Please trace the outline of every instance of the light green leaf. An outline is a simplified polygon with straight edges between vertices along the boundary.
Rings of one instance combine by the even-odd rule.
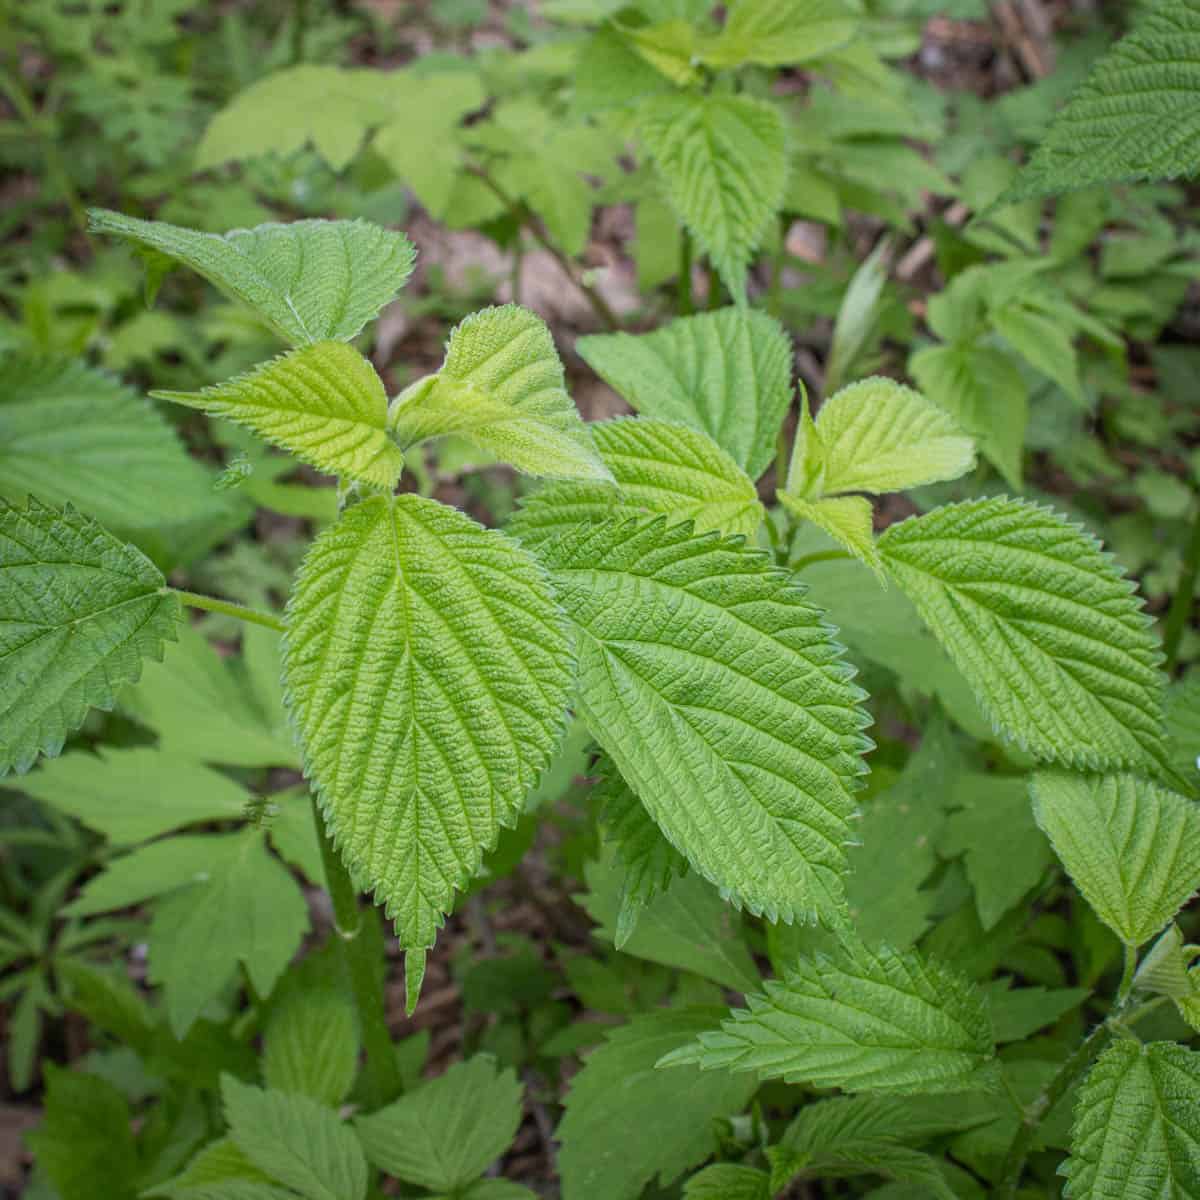
[[[359,1040],[356,1014],[348,995],[326,979],[307,979],[307,986],[288,989],[273,1006],[263,1034],[262,1067],[264,1082],[273,1090],[307,1096],[334,1108],[346,1098],[358,1070]]]
[[[916,392],[889,379],[874,377],[845,387],[821,406],[814,423],[817,447],[805,449],[806,459],[816,455],[820,466],[815,478],[789,479],[788,489],[805,498],[848,492],[886,493],[956,478],[975,466],[974,444],[944,410]]]
[[[1085,988],[1047,989],[1039,986],[1011,988],[1012,979],[1001,978],[986,985],[984,991],[997,1043],[1021,1041],[1055,1022],[1062,1016],[1078,1007],[1091,993]]]
[[[717,1149],[714,1121],[740,1113],[757,1087],[756,1081],[729,1076],[707,1080],[691,1067],[677,1074],[656,1071],[655,1064],[662,1056],[685,1044],[721,1017],[718,1009],[676,1009],[642,1014],[609,1034],[604,1044],[592,1051],[571,1081],[557,1135],[562,1145],[558,1162],[563,1185],[563,1200],[592,1200],[601,1193],[608,1200],[636,1200],[652,1178],[667,1187],[679,1174],[709,1157]]]
[[[128,854],[110,859],[104,869],[85,884],[76,898],[63,908],[64,913],[75,916],[86,916],[139,904],[146,900],[189,885],[206,881],[212,866],[225,860],[233,851],[233,838],[217,834],[182,834],[138,847]]]
[[[341,1121],[335,1112],[308,1097],[258,1089],[226,1075],[220,1080],[223,1105],[232,1141],[254,1166],[271,1178],[294,1190],[307,1200],[363,1200],[367,1192],[368,1165],[352,1129]]]
[[[370,1161],[395,1178],[435,1192],[457,1193],[477,1178],[508,1149],[521,1121],[523,1088],[512,1070],[501,1070],[490,1056],[478,1055],[449,1069],[439,1078],[422,1084],[379,1112],[357,1119],[355,1126]]]
[[[238,423],[318,470],[388,490],[395,486],[403,465],[403,454],[386,432],[387,400],[383,385],[369,362],[357,350],[341,341],[324,341],[291,352],[221,384],[193,393],[162,391],[151,394]]]
[[[196,151],[195,166],[198,171],[232,161],[245,161],[271,154],[289,156],[310,143],[335,172],[346,168],[357,153],[369,128],[386,120],[389,112],[380,75],[375,71],[314,64],[302,64],[271,73],[237,92],[232,101],[212,118]]]
[[[1168,691],[1166,715],[1169,755],[1172,766],[1181,779],[1191,783],[1193,794],[1200,792],[1200,670],[1192,669],[1185,678],[1173,684]]]
[[[1071,1138],[1071,1153],[1062,1170],[1068,1180],[1065,1191],[1073,1200],[1129,1200],[1133,1197],[1170,1197],[1174,1200],[1193,1200],[1200,1192],[1200,1109],[1195,1102],[1200,1090],[1200,1053],[1164,1041],[1146,1045],[1124,1036],[1108,1047],[1096,1062],[1079,1092]]]
[[[190,554],[195,531],[237,523],[237,506],[213,493],[213,476],[185,451],[177,436],[155,408],[105,373],[71,360],[16,355],[0,357],[0,496],[16,504],[33,494],[48,502],[77,505],[119,536],[128,538],[168,565]]]
[[[1135,976],[1135,989],[1169,997],[1179,1002],[1185,1019],[1189,1019],[1186,1008],[1191,1001],[1200,1002],[1200,994],[1195,977],[1189,973],[1189,962],[1197,953],[1196,946],[1186,947],[1180,927],[1172,922],[1140,960]]]
[[[208,865],[201,881],[174,893],[156,906],[150,930],[150,978],[164,987],[167,1015],[175,1036],[181,1040],[207,1005],[235,977],[241,963],[258,994],[268,996],[310,926],[308,908],[298,884],[277,859],[267,854],[261,830],[247,829],[237,834],[208,840],[219,853]]]
[[[754,1072],[760,1077],[853,1091],[888,1091],[898,1093],[948,1091],[977,1086],[994,1053],[991,1025],[981,994],[949,965],[924,959],[915,949],[901,953],[884,945],[872,951],[848,933],[836,953],[800,960],[783,981],[767,981],[765,994],[750,997],[748,1009],[734,1011],[718,1031],[708,1032],[660,1065],[695,1064],[704,1068]]]
[[[641,137],[664,182],[671,205],[713,263],[736,302],[746,303],[745,274],[770,219],[782,206],[788,166],[786,126],[778,109],[767,101],[743,94],[689,92],[656,97],[641,106]]]
[[[694,873],[670,881],[664,890],[646,902],[630,935],[620,948],[629,955],[692,973],[743,993],[757,985],[758,975],[747,944],[744,926],[739,914],[723,902],[715,889]],[[609,857],[584,866],[589,890],[579,901],[599,927],[598,934],[616,945],[620,924],[623,877],[617,865]]]
[[[890,267],[891,240],[884,236],[854,272],[839,304],[824,369],[824,395],[835,396],[849,377],[853,378],[869,369],[865,364],[873,351],[883,304],[883,295]],[[845,147],[839,146],[837,152],[840,164]],[[877,143],[870,148],[876,150],[881,148]]]
[[[1037,757],[1083,768],[1156,767],[1163,753],[1161,652],[1130,583],[1090,535],[1050,510],[1025,502],[1000,498],[947,505],[890,527],[877,543],[888,568],[971,685],[984,710],[1000,732]]]
[[[199,232],[163,222],[143,221],[110,211],[93,209],[88,213],[92,231],[128,238],[141,248],[189,266],[223,292],[246,304],[285,340],[298,347],[328,340],[349,341],[396,296],[411,272],[416,252],[405,235],[361,221],[304,220],[286,224],[267,224],[222,235]]]
[[[662,518],[650,522],[610,521],[566,535],[541,550],[560,602],[574,624],[579,667],[577,711],[672,844],[729,899],[771,919],[836,922],[844,908],[842,882],[854,789],[863,768],[865,714],[830,630],[790,577],[772,567],[765,555],[713,534],[694,538],[686,525],[669,527]]]
[[[717,1163],[704,1168],[685,1183],[683,1194],[686,1200],[771,1200],[772,1193],[770,1176],[765,1172],[756,1168],[733,1163]]]
[[[723,31],[703,49],[702,57],[707,64],[717,68],[736,67],[749,62],[771,67],[814,60],[842,47],[855,36],[857,25],[851,14],[835,0],[735,0],[729,5]]]
[[[45,1116],[39,1127],[27,1135],[27,1141],[43,1171],[62,1200],[127,1200],[134,1194],[140,1169],[126,1101],[111,1084],[96,1076],[62,1068],[48,1061],[44,1067],[47,1089],[42,1102]]]
[[[95,754],[80,751],[46,763],[20,783],[22,790],[60,811],[68,813],[117,844],[138,843],[200,821],[242,819],[249,797],[245,788],[228,777],[199,764],[157,749],[100,747]]]
[[[1131,33],[1101,58],[1061,112],[1010,190],[1002,198],[1002,203],[1099,184],[1170,178],[1194,174],[1200,167],[1200,122],[1193,99],[1200,91],[1200,9],[1193,0],[1161,0],[1140,10]]]
[[[1033,783],[1034,814],[1072,879],[1097,914],[1127,945],[1140,946],[1160,931],[1200,885],[1200,805],[1134,776],[1083,777],[1062,772],[1036,774]]]
[[[996,308],[990,314],[995,329],[1019,355],[1038,371],[1054,381],[1079,404],[1083,399],[1079,375],[1078,358],[1073,343],[1072,331],[1054,316],[1015,301]]]
[[[953,415],[963,429],[978,440],[980,451],[996,468],[1012,488],[1020,491],[1022,484],[1022,454],[1029,409],[1028,392],[1019,370],[1009,355],[1000,350],[984,346],[958,344],[927,347],[914,354],[909,363],[909,370],[924,391]]]
[[[412,385],[393,401],[387,425],[405,449],[427,439],[456,433],[521,470],[534,475],[591,480],[610,478],[564,386],[563,369],[547,325],[533,313],[514,304],[480,310],[460,323],[451,334],[442,370]]]
[[[149,1197],[167,1197],[171,1200],[284,1200],[292,1194],[271,1184],[269,1177],[255,1167],[230,1138],[223,1137],[206,1145],[189,1161],[184,1170],[166,1182],[145,1190],[141,1195]]]
[[[851,1150],[855,1144],[877,1144],[884,1141],[896,1143],[921,1143],[935,1137],[967,1128],[978,1122],[978,1117],[941,1100],[917,1100],[882,1094],[862,1094],[856,1096],[810,1101],[804,1105],[781,1137],[779,1145],[798,1154],[821,1154],[840,1149]]]
[[[526,499],[506,529],[532,548],[585,521],[615,516],[631,517],[660,512],[675,521],[691,520],[698,534],[712,530],[754,538],[764,513],[753,482],[739,466],[705,434],[683,425],[644,418],[621,418],[590,425],[593,441],[616,484],[616,490],[604,484],[559,483],[542,488]]]
[[[140,551],[121,542],[69,506],[60,512],[31,498],[24,509],[0,501],[0,661],[4,662],[5,684],[0,699],[0,777],[12,769],[23,773],[41,752],[52,757],[60,752],[67,735],[81,724],[90,706],[112,709],[119,686],[137,680],[143,658],[160,658],[164,643],[173,637],[179,614],[179,602],[166,588],[162,574]]]
[[[477,871],[484,851],[492,849],[502,826],[515,824],[525,798],[561,735],[571,679],[571,658],[564,625],[541,569],[515,542],[434,501],[404,495],[372,498],[353,506],[311,546],[288,606],[284,677],[296,731],[333,835],[348,863],[385,904],[405,949],[429,947],[454,896]]]
[[[810,522],[828,534],[847,550],[871,569],[886,583],[883,564],[875,543],[872,504],[867,498],[859,496],[833,497],[809,500],[780,491],[776,495],[784,508],[799,520]]]
[[[676,319],[648,334],[594,335],[578,339],[576,349],[588,364],[643,416],[682,423],[707,435],[755,480],[774,459],[777,435],[792,401],[792,347],[780,324],[765,313],[727,307],[716,312]]]

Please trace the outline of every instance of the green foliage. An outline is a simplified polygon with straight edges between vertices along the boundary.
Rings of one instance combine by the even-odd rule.
[[[831,0],[736,0],[729,7],[725,23],[720,34],[704,51],[704,60],[713,67],[738,66],[747,63],[775,66],[802,62],[821,57],[849,42],[856,32],[855,24],[841,5]]]
[[[367,360],[344,342],[326,341],[306,346],[260,367],[250,373],[196,393],[162,391],[154,395],[213,415],[231,419],[319,470],[389,491],[395,485],[403,465],[403,453],[386,435],[387,399],[382,383]]]
[[[143,657],[160,658],[164,643],[173,636],[179,608],[157,568],[138,550],[122,542],[70,507],[60,511],[31,499],[24,508],[0,502],[0,650],[8,682],[0,708],[0,772],[28,770],[39,754],[58,755],[68,734],[82,722],[89,707],[112,708],[119,686],[137,680]]]
[[[475,872],[503,826],[515,824],[525,797],[561,734],[572,666],[566,634],[543,573],[525,551],[503,536],[433,502],[410,495],[366,500],[350,508],[309,550],[289,603],[284,671],[289,704],[307,767],[340,850],[385,905],[404,947],[419,951],[432,945],[444,911]]]

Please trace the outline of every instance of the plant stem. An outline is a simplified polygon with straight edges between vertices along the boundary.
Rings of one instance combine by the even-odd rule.
[[[308,10],[308,0],[293,0],[293,20],[291,32],[291,66],[303,64]]]
[[[695,311],[695,303],[692,286],[693,243],[691,235],[686,226],[681,226],[679,275],[677,283],[678,291],[677,309],[680,316],[692,315]]]
[[[802,556],[790,565],[790,570],[799,571],[805,567],[816,563],[852,558],[848,551],[837,549],[831,549]]]
[[[187,606],[234,617],[241,620],[266,627],[280,633],[285,632],[285,625],[282,619],[277,616],[234,603],[192,592],[168,587],[163,589],[163,593],[173,593]]]
[[[707,307],[708,311],[713,311],[719,308],[722,302],[722,287],[719,274],[710,261],[708,268],[708,284]]]
[[[1116,999],[1116,1011],[1124,1010],[1132,990],[1137,966],[1137,949],[1126,942],[1123,947],[1124,955],[1122,977],[1118,989]]]
[[[621,326],[620,320],[597,290],[578,276],[568,256],[550,239],[541,222],[524,204],[513,197],[492,179],[486,170],[476,165],[472,165],[467,168],[513,213],[522,227],[526,228],[538,244],[552,256],[566,275],[583,294],[601,321],[612,331],[619,331]]]
[[[332,840],[319,805],[314,797],[313,809],[320,840],[326,882],[334,913],[335,929],[357,1009],[366,1058],[364,1073],[364,1097],[369,1109],[379,1108],[396,1098],[402,1090],[402,1082],[383,1003],[381,957],[378,951],[379,941],[367,927],[354,884]],[[367,920],[375,920],[374,910],[368,910]]]
[[[1180,577],[1166,619],[1163,639],[1167,673],[1172,672],[1177,664],[1180,645],[1192,608],[1198,574],[1200,574],[1200,506],[1198,506]]]

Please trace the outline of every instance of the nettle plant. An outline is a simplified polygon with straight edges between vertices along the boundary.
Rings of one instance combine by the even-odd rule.
[[[760,985],[743,946],[714,975],[751,996],[745,1008],[681,1007],[640,1014],[588,1058],[566,1101],[560,1165],[567,1196],[636,1196],[655,1172],[665,1182],[711,1155],[708,1121],[737,1116],[767,1080],[849,1095],[808,1101],[779,1138],[757,1117],[730,1137],[743,1151],[689,1179],[687,1197],[771,1197],[797,1180],[881,1173],[931,1195],[982,1195],[969,1173],[917,1147],[987,1124],[995,1196],[1016,1196],[1062,1100],[1075,1095],[1066,1173],[1073,1198],[1194,1193],[1200,1188],[1200,1055],[1180,1043],[1139,1038],[1139,1023],[1168,1002],[1200,1029],[1200,978],[1174,917],[1200,884],[1200,814],[1166,737],[1160,648],[1131,584],[1089,534],[1043,506],[1002,496],[942,506],[874,533],[871,497],[959,477],[975,464],[975,445],[943,407],[886,378],[861,379],[801,413],[790,449],[781,439],[794,398],[789,341],[774,319],[739,306],[677,320],[652,333],[585,337],[578,350],[640,415],[588,425],[575,412],[548,329],[516,305],[478,311],[451,332],[442,368],[393,397],[351,341],[406,282],[414,257],[406,237],[362,222],[306,221],[213,235],[97,210],[92,228],[130,240],[146,258],[152,282],[180,262],[251,308],[293,348],[241,377],[167,399],[238,424],[337,480],[338,515],[310,546],[281,616],[174,589],[147,556],[68,504],[9,503],[0,519],[0,600],[4,667],[0,766],[20,772],[57,753],[91,707],[106,708],[182,632],[208,707],[164,709],[169,680],[141,699],[165,740],[122,756],[158,753],[213,761],[286,764],[290,748],[213,658],[180,623],[185,605],[247,620],[259,698],[273,686],[259,638],[282,634],[282,700],[316,806],[320,845],[258,820],[156,858],[155,843],[110,864],[73,903],[79,916],[132,904],[177,882],[180,860],[209,881],[200,921],[193,892],[175,893],[155,916],[168,977],[225,973],[233,944],[256,994],[270,994],[306,925],[298,890],[263,842],[329,886],[368,1067],[353,1127],[336,1114],[355,1077],[355,1053],[310,1054],[337,1009],[276,1007],[266,1034],[265,1091],[248,1085],[237,1047],[222,1043],[225,1137],[172,1164],[157,1158],[152,1195],[365,1197],[372,1165],[439,1196],[512,1197],[524,1190],[480,1175],[514,1134],[521,1093],[513,1078],[476,1059],[406,1097],[381,1007],[380,943],[356,909],[359,891],[372,892],[404,950],[407,1006],[414,1009],[437,932],[505,827],[515,825],[574,713],[599,748],[597,802],[616,883],[605,919],[618,946],[636,946],[654,902],[691,877],[762,922],[778,977]],[[862,603],[912,604],[969,688],[995,737],[1032,770],[1031,787],[975,772],[979,804],[950,832],[967,843],[986,930],[999,919],[983,903],[1016,868],[969,827],[1031,829],[1028,807],[1084,899],[1125,948],[1121,982],[1099,1021],[1049,1073],[999,1053],[1079,1006],[1091,993],[979,983],[999,962],[981,925],[943,924],[917,948],[932,908],[895,913],[875,882],[913,869],[912,894],[931,871],[933,849],[911,835],[964,751],[938,722],[859,834],[856,797],[867,777],[866,694],[823,612],[819,569],[811,592],[797,573],[839,562],[854,568]],[[501,532],[397,484],[425,442],[454,434],[523,472],[546,479]],[[214,999],[167,982],[172,1041],[151,1029],[140,1000],[79,970],[87,1011],[172,1071]],[[50,1095],[120,1126],[96,1080],[56,1073]],[[74,1178],[66,1122],[37,1136],[56,1180]],[[196,778],[180,783],[194,818],[233,816],[236,794],[222,803]],[[121,831],[127,845],[181,824],[151,811]],[[319,998],[335,967],[318,954],[300,985]],[[229,722],[224,748],[196,750],[213,713]],[[671,1097],[683,1088],[701,1095],[669,1137]],[[259,888],[272,890],[275,924],[252,920]],[[777,505],[764,506],[757,483],[775,464]],[[273,805],[293,820],[299,792]],[[431,1129],[470,1129],[450,1145]]]

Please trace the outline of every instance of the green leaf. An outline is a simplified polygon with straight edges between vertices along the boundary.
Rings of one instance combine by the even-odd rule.
[[[1131,1037],[1121,1037],[1108,1047],[1096,1062],[1079,1092],[1071,1138],[1071,1153],[1062,1170],[1068,1180],[1065,1191],[1073,1200],[1127,1200],[1131,1197],[1170,1197],[1189,1200],[1200,1194],[1200,1112],[1195,1099],[1200,1090],[1200,1053],[1166,1042],[1143,1045]]]
[[[878,541],[887,566],[972,687],[983,709],[1000,732],[1039,758],[1084,768],[1155,767],[1163,755],[1161,653],[1131,584],[1090,535],[1048,509],[1024,502],[1002,498],[947,505],[890,527]]]
[[[821,406],[809,435],[816,438],[816,446],[802,449],[807,463],[815,457],[818,467],[815,480],[805,470],[801,479],[789,478],[788,490],[806,498],[849,492],[885,493],[956,478],[975,466],[974,444],[945,411],[916,392],[889,379],[874,377],[845,387]]]
[[[736,67],[750,62],[765,66],[781,66],[820,58],[851,41],[857,30],[856,22],[843,6],[834,0],[736,0],[729,5],[723,30],[702,52],[703,61],[715,68]]]
[[[577,711],[672,844],[730,900],[770,919],[836,922],[843,910],[842,875],[862,751],[870,744],[861,732],[867,721],[832,632],[789,576],[771,566],[767,556],[715,535],[692,537],[686,525],[669,527],[663,518],[648,522],[608,521],[562,537],[541,551],[560,602],[575,626],[579,671]]]
[[[184,1170],[166,1182],[145,1190],[141,1195],[151,1197],[161,1196],[177,1200],[283,1200],[293,1194],[271,1184],[268,1176],[255,1167],[230,1138],[223,1137],[206,1145],[189,1161]]]
[[[792,346],[779,323],[763,312],[727,307],[716,312],[676,319],[648,334],[633,335],[624,333],[580,337],[575,348],[588,364],[643,416],[682,423],[709,435],[751,477],[757,479],[774,459],[777,435],[792,401]]]
[[[16,355],[0,357],[0,495],[17,505],[31,494],[59,505],[72,504],[82,508],[117,535],[133,541],[166,564],[190,555],[192,537],[199,531],[237,521],[235,506],[213,493],[213,476],[186,452],[175,433],[154,407],[107,374],[71,360]]]
[[[160,658],[164,643],[173,636],[179,613],[178,600],[165,588],[162,574],[140,551],[121,542],[69,506],[60,512],[31,498],[24,509],[0,501],[0,658],[4,663],[6,685],[0,698],[0,778],[10,770],[27,771],[40,752],[52,757],[60,752],[67,735],[81,724],[90,706],[112,709],[119,686],[137,680],[143,657]]]
[[[678,1074],[655,1071],[655,1064],[664,1055],[685,1044],[720,1017],[720,1009],[677,1009],[642,1014],[606,1036],[606,1042],[588,1055],[581,1070],[571,1080],[557,1137],[561,1144],[558,1162],[565,1200],[589,1200],[601,1194],[608,1200],[637,1200],[646,1184],[656,1177],[666,1187],[681,1173],[705,1159],[717,1149],[714,1122],[740,1112],[756,1089],[756,1082],[731,1076],[707,1080],[691,1067]]]
[[[958,344],[927,347],[914,354],[909,363],[909,370],[924,391],[953,415],[963,429],[978,440],[980,451],[996,468],[1012,488],[1020,491],[1022,484],[1022,456],[1029,409],[1028,392],[1019,370],[1009,355],[998,349],[984,346]]]
[[[1079,404],[1083,400],[1076,352],[1073,345],[1073,331],[1053,315],[1028,307],[1017,301],[997,307],[990,313],[991,320],[996,330],[1020,356],[1038,371],[1056,382]]]
[[[101,747],[94,753],[78,752],[47,762],[21,782],[22,790],[44,803],[74,817],[118,845],[146,841],[177,828],[204,821],[239,819],[244,816],[248,794],[243,786],[209,768],[158,749]]]
[[[291,352],[224,383],[193,393],[161,391],[151,394],[240,424],[318,470],[388,490],[395,486],[403,465],[403,454],[387,434],[387,398],[382,384],[370,363],[356,349],[342,342],[324,341]]]
[[[356,1014],[348,995],[325,978],[305,980],[307,986],[287,990],[274,1005],[264,1030],[262,1056],[263,1078],[268,1087],[277,1091],[307,1096],[332,1107],[341,1103],[349,1093],[358,1069],[359,1041]]]
[[[1078,1007],[1091,993],[1085,988],[1048,989],[1038,986],[1011,989],[1012,979],[1001,978],[986,985],[985,994],[997,1043],[1021,1041],[1055,1022],[1062,1016]]]
[[[1106,183],[1172,178],[1194,174],[1200,167],[1200,122],[1193,100],[1200,91],[1200,10],[1193,0],[1162,0],[1140,11],[1131,33],[1099,60],[1063,110],[1054,118],[1046,135],[1010,190],[1000,199],[1003,203]]]
[[[782,982],[767,981],[765,994],[750,997],[748,1009],[734,1011],[718,1031],[707,1032],[660,1065],[694,1064],[712,1070],[754,1071],[760,1078],[854,1091],[924,1092],[949,1091],[977,1085],[994,1052],[991,1024],[981,994],[950,965],[924,959],[916,950],[898,952],[885,945],[872,951],[847,933],[837,952],[800,960]]]
[[[490,1056],[478,1055],[449,1069],[439,1078],[425,1083],[377,1113],[356,1119],[356,1129],[370,1161],[395,1178],[435,1192],[455,1193],[466,1187],[507,1150],[521,1122],[523,1088],[512,1070],[501,1070]]]
[[[43,1104],[45,1116],[41,1125],[26,1137],[39,1165],[62,1200],[127,1200],[136,1193],[139,1165],[126,1101],[112,1085],[96,1076],[61,1068],[48,1061],[44,1067],[47,1088]]]
[[[747,944],[744,926],[738,914],[722,901],[716,890],[694,873],[670,881],[664,890],[646,902],[639,914],[636,925],[620,948],[626,954],[695,974],[743,993],[757,985],[758,974]],[[589,890],[580,903],[600,927],[599,935],[616,944],[620,927],[623,875],[610,858],[586,864],[584,871]]]
[[[989,931],[1037,885],[1053,861],[1049,845],[1034,819],[1029,801],[1028,782],[1025,776],[1006,777],[967,771],[955,778],[951,803],[956,808],[947,821],[946,831],[938,846],[945,857],[962,855],[982,928]]]
[[[240,833],[209,841],[219,853],[208,865],[203,880],[168,897],[156,906],[150,932],[150,978],[164,987],[167,1015],[174,1034],[181,1039],[212,1000],[235,978],[241,964],[258,994],[268,996],[309,927],[309,912],[299,886],[278,860],[268,855],[261,830],[247,829]]]
[[[144,221],[106,210],[93,209],[88,213],[92,231],[128,238],[139,246],[189,266],[223,292],[249,306],[287,342],[299,347],[327,340],[349,341],[396,295],[411,273],[415,252],[406,236],[362,221],[305,220],[284,224],[267,224],[222,235],[199,232],[163,222]]]
[[[563,482],[539,489],[526,499],[505,528],[532,549],[579,524],[615,516],[633,517],[660,512],[675,521],[690,520],[698,533],[714,531],[754,538],[764,513],[753,483],[741,468],[705,434],[679,424],[644,418],[622,418],[590,425],[593,441],[617,486]]]
[[[547,326],[536,314],[512,304],[480,310],[461,322],[451,334],[444,363],[438,374],[417,381],[393,401],[387,425],[405,449],[429,438],[457,434],[530,475],[602,481],[611,478],[565,389],[563,368]]]
[[[368,1166],[357,1138],[332,1110],[307,1097],[264,1090],[243,1084],[228,1075],[222,1077],[221,1090],[224,1110],[232,1141],[251,1163],[263,1173],[299,1193],[306,1200],[363,1200],[367,1192]]]
[[[542,570],[516,543],[431,500],[406,495],[368,499],[352,507],[313,543],[301,569],[288,608],[284,677],[296,731],[333,835],[348,863],[384,903],[405,949],[430,947],[455,894],[477,872],[483,853],[494,846],[501,827],[515,824],[524,800],[562,733],[572,667],[566,632]]]
[[[91,878],[72,901],[62,911],[71,916],[86,916],[136,905],[146,900],[194,883],[204,883],[212,863],[224,860],[232,851],[232,838],[219,834],[183,834],[139,847],[127,854],[109,860],[103,871]]]
[[[1128,945],[1139,946],[1159,932],[1200,886],[1200,806],[1149,782],[1132,776],[1083,777],[1060,772],[1036,774],[1033,782],[1034,814],[1072,879],[1097,914]]]
[[[870,500],[860,496],[846,496],[808,500],[781,491],[776,494],[784,508],[798,520],[810,522],[828,534],[853,555],[874,571],[881,581],[886,582],[883,564],[874,538],[873,509]]]
[[[380,75],[372,70],[349,70],[333,66],[304,64],[273,72],[237,92],[232,101],[211,119],[196,150],[195,169],[202,170],[232,161],[246,161],[272,154],[284,157],[295,153],[310,143],[334,171],[342,172],[356,155],[370,126],[382,123],[389,114]]]
[[[770,1176],[766,1172],[752,1167],[729,1163],[719,1163],[708,1166],[685,1182],[683,1194],[686,1200],[771,1200]]]
[[[1193,669],[1185,678],[1173,684],[1168,691],[1166,721],[1170,762],[1181,779],[1191,783],[1193,793],[1200,791],[1200,671]]]
[[[679,216],[712,261],[733,298],[740,304],[746,303],[746,272],[770,220],[782,207],[788,166],[786,126],[778,109],[769,102],[744,94],[688,92],[656,97],[641,107],[640,135],[665,185],[667,196]]]
[[[826,396],[836,395],[848,378],[860,375],[869,368],[865,366],[877,345],[884,290],[888,280],[891,254],[891,240],[885,236],[853,273],[838,306],[824,371],[823,391]],[[846,148],[844,144],[838,147],[838,158],[841,163]],[[834,205],[834,224],[837,217],[837,201],[835,192]],[[793,188],[789,188],[788,204],[793,201]],[[869,148],[877,152],[883,147],[875,144]]]

